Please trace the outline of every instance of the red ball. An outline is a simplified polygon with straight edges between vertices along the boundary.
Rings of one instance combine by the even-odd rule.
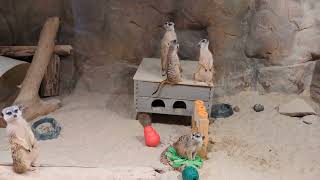
[[[158,133],[150,126],[146,126],[144,129],[145,144],[150,147],[155,147],[159,145],[160,141],[160,137]]]

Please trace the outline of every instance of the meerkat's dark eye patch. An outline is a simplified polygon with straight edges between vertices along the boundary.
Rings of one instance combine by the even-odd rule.
[[[17,113],[18,111],[18,109],[16,109],[15,108],[14,113]]]
[[[194,133],[193,136],[197,138],[200,138],[202,136],[198,133]]]
[[[6,115],[12,115],[12,113],[13,112],[10,111],[6,112]]]

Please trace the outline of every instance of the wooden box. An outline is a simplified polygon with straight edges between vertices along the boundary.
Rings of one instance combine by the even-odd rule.
[[[183,79],[181,83],[175,85],[165,84],[161,90],[154,95],[151,94],[158,88],[160,82],[166,79],[166,77],[161,76],[160,59],[156,58],[144,58],[141,63],[134,77],[134,94],[135,108],[137,113],[154,113],[176,115],[189,116],[193,116],[194,102],[196,100],[200,100],[204,101],[206,107],[209,114],[211,113],[211,108],[213,100],[213,87],[203,82],[197,82],[193,80],[193,74],[197,66],[198,62],[196,61],[181,61],[181,65],[183,70],[182,75]]]

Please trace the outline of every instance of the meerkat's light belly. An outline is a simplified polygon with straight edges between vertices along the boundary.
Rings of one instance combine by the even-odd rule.
[[[177,82],[181,81],[180,77],[178,76],[180,73],[181,72],[177,72],[177,70],[173,67],[169,66],[171,67],[168,67],[167,73],[167,77],[170,82]]]

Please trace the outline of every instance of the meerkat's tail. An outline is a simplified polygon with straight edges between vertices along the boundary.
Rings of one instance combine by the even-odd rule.
[[[152,93],[152,96],[162,89],[164,84],[168,82],[166,78],[165,80],[161,81],[158,86],[156,90]]]
[[[169,147],[168,147],[161,153],[160,158],[160,162],[165,165],[168,165],[169,164],[169,160],[167,159],[166,155],[165,155],[168,150]]]

